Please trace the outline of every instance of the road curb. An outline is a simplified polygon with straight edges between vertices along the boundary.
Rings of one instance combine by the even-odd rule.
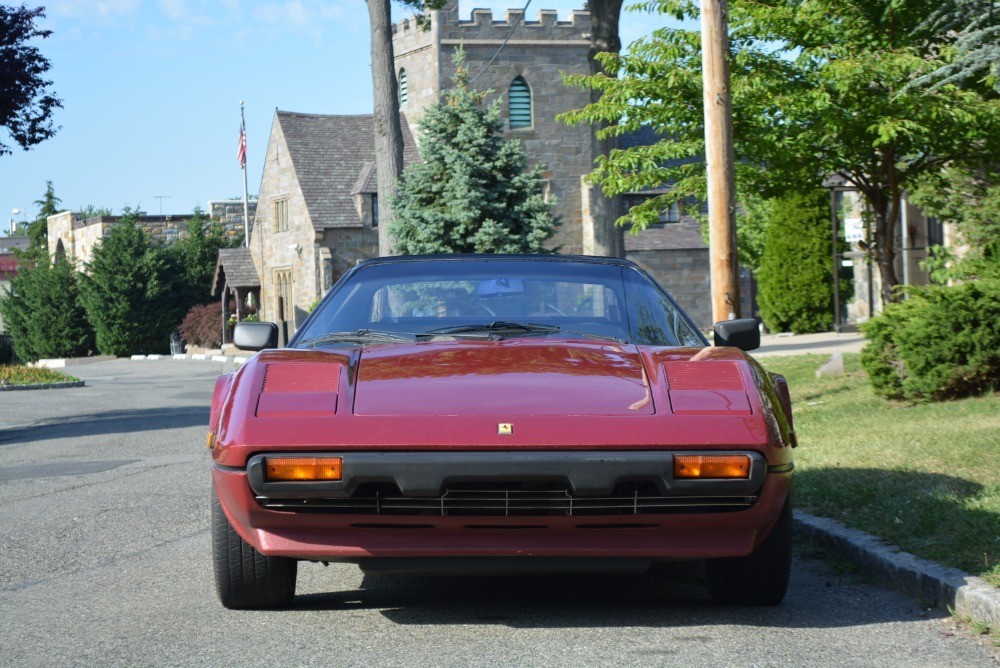
[[[846,527],[831,519],[818,517],[805,512],[795,510],[795,527],[799,534],[813,539],[834,556],[858,565],[866,575],[870,575],[885,586],[928,603],[938,608],[951,611],[959,617],[988,623],[992,629],[1000,629],[1000,591],[979,578],[954,568],[948,567],[917,557],[864,532]]]
[[[31,390],[58,389],[80,387],[85,386],[85,380],[78,380],[74,381],[57,382],[45,383],[0,385],[0,392],[5,391],[20,391]]]

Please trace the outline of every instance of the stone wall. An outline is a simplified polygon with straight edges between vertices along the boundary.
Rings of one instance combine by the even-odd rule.
[[[635,262],[648,272],[655,280],[669,292],[699,328],[705,331],[710,330],[713,324],[708,255],[708,248],[702,249],[633,251],[627,254],[627,258]]]
[[[107,216],[85,219],[77,212],[65,211],[48,217],[48,249],[50,256],[62,253],[75,260],[80,271],[91,260],[94,248],[111,231],[112,227],[121,220],[121,216]],[[193,214],[178,215],[138,216],[137,225],[147,233],[153,246],[165,246],[187,237],[187,224]],[[210,201],[208,215],[222,223],[225,236],[234,240],[243,237],[243,203],[239,201]],[[256,209],[256,202],[251,201],[250,206],[251,217]]]
[[[222,224],[227,238],[232,239],[242,238],[244,234],[244,219],[243,214],[244,204],[242,200],[209,200],[208,205],[208,213],[212,220],[219,220]],[[256,215],[257,199],[251,199],[248,203],[248,216],[251,229]]]

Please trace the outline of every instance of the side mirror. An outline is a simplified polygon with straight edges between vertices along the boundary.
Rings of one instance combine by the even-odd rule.
[[[233,342],[236,347],[245,350],[257,351],[268,348],[278,348],[278,328],[275,323],[267,322],[241,322],[236,324],[233,336]]]
[[[744,351],[756,350],[760,345],[760,330],[756,319],[749,318],[718,322],[714,326],[714,345],[735,347]]]

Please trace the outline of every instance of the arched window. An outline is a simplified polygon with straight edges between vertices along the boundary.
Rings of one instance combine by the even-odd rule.
[[[517,76],[512,82],[510,86],[508,95],[509,109],[509,123],[511,129],[532,127],[531,91],[527,83],[521,76]]]
[[[406,106],[408,99],[408,93],[407,74],[405,69],[400,69],[398,81],[399,87],[399,101],[400,107]]]

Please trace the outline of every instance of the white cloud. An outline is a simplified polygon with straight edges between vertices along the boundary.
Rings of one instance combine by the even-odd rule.
[[[159,4],[161,9],[166,16],[172,20],[177,21],[185,21],[192,18],[192,12],[186,0],[159,0]]]
[[[82,18],[130,17],[136,14],[141,4],[139,0],[56,0],[48,4],[48,12],[53,17]]]

